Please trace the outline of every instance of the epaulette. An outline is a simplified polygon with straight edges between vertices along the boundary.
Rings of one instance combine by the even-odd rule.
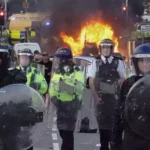
[[[10,71],[14,70],[14,68],[8,68],[8,71]]]
[[[15,76],[19,71],[20,73],[20,69],[14,68],[8,68],[8,72],[11,76]]]
[[[113,56],[114,58],[114,59],[123,61],[123,58],[118,56],[117,58],[117,56]]]
[[[96,56],[95,59],[97,59],[97,60],[102,58],[100,56]]]

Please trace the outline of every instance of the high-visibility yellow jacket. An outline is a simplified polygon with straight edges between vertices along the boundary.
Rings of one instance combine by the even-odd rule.
[[[52,76],[51,81],[50,87],[49,90],[50,97],[55,97],[62,102],[68,102],[72,101],[76,99],[80,101],[82,100],[83,91],[85,86],[85,80],[83,72],[78,69],[75,69],[74,67],[74,72],[70,73],[72,74],[66,74],[68,73],[64,74],[55,72]],[[64,90],[60,89],[60,82],[62,81],[67,85],[74,89],[74,93],[70,93],[66,90],[67,91],[62,91]]]
[[[25,83],[29,86],[30,86],[36,90],[41,94],[45,94],[47,92],[48,86],[46,81],[44,77],[41,72],[39,72],[36,68],[32,67],[30,67],[26,74],[27,78],[27,83]],[[19,66],[16,68],[21,69],[21,67]]]
[[[8,37],[9,35],[9,30],[5,29],[7,30],[3,30],[2,33],[2,37]]]

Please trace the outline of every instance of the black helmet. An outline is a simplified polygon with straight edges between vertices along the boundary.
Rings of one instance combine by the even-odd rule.
[[[143,44],[139,46],[138,46],[133,53],[131,57],[131,58],[135,71],[137,75],[143,74],[140,70],[138,66],[138,61],[142,60],[143,61],[145,59],[150,59],[150,45],[148,44]]]

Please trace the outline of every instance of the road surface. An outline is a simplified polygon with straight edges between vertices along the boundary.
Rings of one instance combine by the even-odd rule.
[[[78,130],[79,130],[80,118],[87,116],[90,118],[90,128],[96,128],[96,122],[94,114],[94,107],[92,102],[91,101],[91,94],[89,90],[86,90],[84,94],[84,101],[83,99],[84,104],[82,109],[83,110],[79,112],[77,126],[77,130],[75,133],[75,150],[99,150],[99,134],[97,133],[79,133]],[[56,123],[56,118],[57,120],[54,109],[51,105],[48,117],[47,128],[45,129],[43,137],[41,138],[39,142],[35,144],[34,149],[35,150],[60,150],[61,144],[61,139],[57,130]]]

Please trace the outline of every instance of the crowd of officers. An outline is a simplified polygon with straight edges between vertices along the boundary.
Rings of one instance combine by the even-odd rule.
[[[125,108],[126,96],[133,84],[150,72],[150,46],[146,44],[140,46],[136,48],[131,58],[135,69],[135,75],[126,79],[124,65],[123,61],[113,55],[115,44],[111,39],[104,39],[99,43],[99,48],[101,55],[93,61],[88,73],[89,81],[89,85],[92,92],[95,105],[96,115],[99,130],[100,140],[100,150],[150,150],[150,141],[141,135],[132,128],[128,122],[124,113]],[[14,69],[8,70],[9,67],[10,57],[9,49],[0,45],[0,88],[10,84],[19,83],[24,83],[38,91],[44,97],[50,96],[51,101],[55,107],[57,112],[57,125],[62,141],[61,150],[74,150],[74,133],[76,126],[78,111],[81,109],[84,89],[86,81],[84,73],[80,69],[73,61],[73,55],[71,49],[67,48],[59,48],[56,52],[53,59],[53,65],[49,58],[49,54],[45,52],[42,54],[35,50],[34,55],[31,50],[26,48],[17,52],[18,66]],[[45,70],[44,74],[37,69],[36,64],[45,65]],[[3,146],[3,150],[10,150],[7,146],[4,141]],[[32,146],[27,150],[33,150]],[[5,42],[1,40],[0,42]]]

